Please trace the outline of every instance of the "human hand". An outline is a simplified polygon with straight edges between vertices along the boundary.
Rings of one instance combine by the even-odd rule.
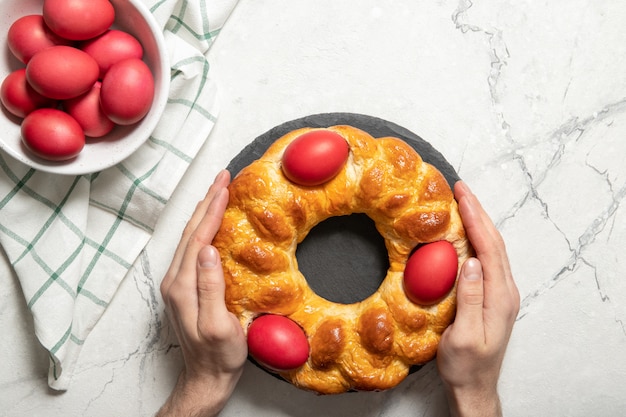
[[[440,375],[445,385],[452,416],[501,416],[501,410],[497,387],[502,361],[520,305],[519,293],[512,276],[503,239],[485,211],[464,182],[455,183],[454,192],[467,235],[476,252],[476,258],[469,258],[462,267],[457,286],[457,311],[455,320],[442,335],[437,354],[437,363]]]
[[[196,416],[213,416],[219,413],[230,396],[242,372],[247,355],[247,346],[242,327],[234,315],[227,310],[224,299],[225,284],[219,253],[211,244],[220,226],[228,200],[228,186],[230,179],[229,171],[221,171],[205,197],[197,206],[183,233],[169,269],[161,284],[161,293],[169,314],[170,320],[180,343],[185,366],[171,395],[159,413],[160,417],[185,415]]]

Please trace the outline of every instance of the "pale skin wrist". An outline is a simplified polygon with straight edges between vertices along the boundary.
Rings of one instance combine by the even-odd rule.
[[[176,386],[168,399],[156,416],[157,417],[177,416],[178,417],[213,417],[218,415],[223,408],[230,397],[234,389],[238,379],[238,375],[225,375],[218,377],[188,376],[184,370],[178,378]]]
[[[496,387],[472,388],[456,388],[446,387],[446,395],[448,400],[451,417],[502,417],[502,412],[500,400]]]

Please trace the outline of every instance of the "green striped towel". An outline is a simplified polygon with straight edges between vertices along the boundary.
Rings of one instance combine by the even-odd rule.
[[[50,363],[48,382],[50,387],[57,390],[67,390],[83,343],[111,301],[121,281],[150,238],[159,216],[176,186],[211,131],[218,111],[215,86],[210,77],[206,53],[238,0],[144,0],[163,29],[171,66],[171,87],[164,115],[148,140],[138,151],[116,166],[94,174],[77,176],[58,176],[36,171],[0,152],[0,242],[20,282],[26,302],[33,316],[36,335],[42,345],[49,351]]]

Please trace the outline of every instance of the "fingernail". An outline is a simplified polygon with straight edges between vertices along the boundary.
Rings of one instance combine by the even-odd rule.
[[[459,186],[465,193],[472,194],[472,192],[466,182],[459,180],[458,182]]]
[[[479,260],[475,258],[469,258],[465,263],[463,269],[463,275],[465,280],[474,281],[480,280],[482,277],[482,268]]]
[[[217,251],[214,247],[210,246],[204,246],[200,251],[198,255],[198,262],[200,267],[205,268],[212,268],[216,266],[217,262]]]
[[[219,171],[219,172],[216,176],[214,180],[214,182],[216,182],[222,179],[226,174],[226,170],[224,169],[223,169]]]

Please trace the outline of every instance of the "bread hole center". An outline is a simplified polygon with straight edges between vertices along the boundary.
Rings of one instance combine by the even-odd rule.
[[[296,257],[299,269],[306,279],[309,285],[316,294],[332,302],[344,304],[352,304],[363,300],[376,292],[385,278],[389,266],[388,255],[383,238],[376,229],[374,221],[364,214],[353,214],[346,216],[332,217],[316,225],[299,245],[296,251]]]

